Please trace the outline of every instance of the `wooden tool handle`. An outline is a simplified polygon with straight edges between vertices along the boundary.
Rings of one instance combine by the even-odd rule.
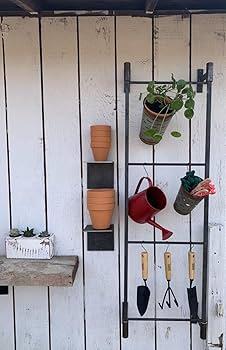
[[[165,274],[167,281],[170,281],[171,279],[171,264],[172,266],[171,259],[171,253],[169,252],[165,252],[164,255],[165,270]]]
[[[195,277],[195,253],[191,251],[189,251],[188,254],[189,271],[189,279],[193,281]]]
[[[142,252],[141,255],[142,271],[142,276],[143,280],[147,280],[148,278],[148,252]]]

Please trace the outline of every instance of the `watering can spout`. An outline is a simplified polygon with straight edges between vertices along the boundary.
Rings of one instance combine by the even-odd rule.
[[[149,218],[148,223],[157,228],[161,230],[162,232],[162,240],[166,240],[171,237],[171,235],[174,233],[166,229],[154,221],[155,220],[150,219]]]

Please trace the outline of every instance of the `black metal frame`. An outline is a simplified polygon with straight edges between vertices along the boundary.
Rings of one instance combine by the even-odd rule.
[[[125,230],[124,253],[124,299],[122,305],[122,313],[123,335],[124,339],[128,337],[128,325],[129,321],[182,321],[180,322],[188,321],[192,322],[196,321],[200,326],[200,339],[206,339],[207,333],[207,288],[208,266],[208,234],[209,212],[209,203],[208,196],[204,201],[204,224],[203,241],[199,242],[184,242],[176,241],[172,242],[160,241],[147,241],[130,241],[128,234],[128,200],[129,166],[134,165],[144,165],[185,166],[201,166],[205,167],[205,178],[209,178],[210,160],[210,146],[211,124],[211,100],[213,76],[213,63],[207,63],[206,68],[206,73],[204,74],[202,69],[197,69],[197,81],[189,82],[197,86],[197,92],[203,92],[203,84],[207,85],[206,110],[206,129],[205,152],[205,163],[152,163],[129,163],[129,104],[130,86],[134,84],[148,84],[150,81],[135,81],[131,80],[131,64],[127,61],[124,65],[124,82],[125,104],[125,206],[124,210],[125,216],[124,232]],[[128,244],[139,244],[141,243],[158,245],[159,244],[171,244],[186,245],[199,244],[203,246],[203,257],[202,280],[202,302],[201,317],[197,320],[189,318],[132,318],[128,317]],[[167,81],[155,81],[156,84],[171,83]]]

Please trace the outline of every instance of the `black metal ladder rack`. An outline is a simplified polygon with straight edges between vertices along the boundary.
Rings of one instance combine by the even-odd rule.
[[[205,163],[192,163],[190,160],[189,163],[129,163],[129,108],[130,86],[136,84],[148,84],[150,81],[135,81],[131,80],[131,64],[127,61],[124,65],[124,82],[125,104],[125,209],[125,220],[124,229],[125,233],[124,250],[124,299],[122,305],[123,338],[128,338],[128,331],[129,321],[191,321],[191,318],[128,318],[128,244],[134,244],[144,243],[147,244],[167,244],[166,241],[140,241],[129,241],[128,230],[128,200],[129,166],[131,165],[176,166],[180,165],[195,166],[203,166],[205,169],[205,178],[209,178],[210,164],[210,146],[211,124],[211,101],[212,93],[213,71],[213,63],[207,63],[206,68],[206,72],[204,73],[203,69],[197,69],[197,81],[190,81],[189,83],[196,85],[197,92],[199,93],[203,92],[203,85],[207,85],[206,106],[206,125],[205,148]],[[170,244],[201,244],[203,248],[202,285],[202,293],[201,316],[197,321],[200,326],[200,339],[206,339],[207,333],[207,289],[208,267],[208,234],[209,212],[209,202],[208,197],[204,199],[204,216],[203,239],[201,242],[182,242],[178,241],[168,242]],[[164,84],[171,83],[170,81],[155,81],[156,84]]]

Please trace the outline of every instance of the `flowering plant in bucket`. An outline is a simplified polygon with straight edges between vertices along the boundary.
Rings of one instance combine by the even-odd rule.
[[[176,80],[172,74],[171,78],[172,82],[169,84],[164,84],[160,85],[151,80],[147,87],[147,94],[144,100],[144,108],[140,134],[140,138],[144,143],[151,144],[156,144],[160,142],[167,127],[174,114],[184,108],[184,116],[188,119],[192,119],[194,112],[195,100],[194,102],[195,93],[190,83],[189,83],[182,79]],[[177,138],[181,136],[180,131],[172,131],[171,135]],[[142,95],[140,94],[140,100]]]

